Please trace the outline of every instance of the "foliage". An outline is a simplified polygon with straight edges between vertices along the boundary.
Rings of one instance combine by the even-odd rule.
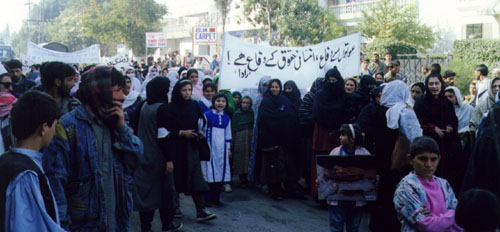
[[[391,53],[393,55],[393,59],[397,59],[399,58],[398,54],[416,54],[417,52],[414,46],[401,42],[399,43],[390,41],[380,40],[376,40],[366,45],[366,49],[365,50],[367,55],[370,57],[372,53],[376,52],[380,54],[381,58],[387,52]],[[407,57],[409,56],[404,56]]]
[[[430,27],[420,23],[417,16],[418,11],[416,5],[402,6],[397,1],[387,0],[383,0],[378,4],[377,4],[368,11],[363,11],[363,19],[359,25],[358,28],[362,33],[365,38],[379,44],[389,43],[390,44],[403,44],[406,46],[411,46],[418,50],[423,51],[424,49],[431,48],[437,37]]]
[[[474,69],[476,65],[480,64],[479,62],[475,63],[476,62],[465,61],[461,59],[457,59],[455,56],[454,58],[451,62],[447,67],[442,69],[442,73],[446,70],[451,70],[455,72],[456,74],[455,84],[460,90],[463,96],[467,95],[469,92],[469,85],[471,81],[475,79],[474,76]]]
[[[498,51],[500,47],[500,39],[467,39],[465,40],[455,40],[453,44],[454,54],[454,58],[466,61],[486,64],[489,67],[499,67],[500,61],[500,55]]]
[[[232,0],[215,0],[215,2],[216,6],[221,13],[222,15],[223,33],[222,33],[224,36],[225,32],[225,27],[227,19],[231,6]]]
[[[295,0],[293,1],[285,1],[282,6],[282,14],[276,21],[278,30],[277,43],[280,45],[301,46],[323,42],[342,36],[344,28],[335,24],[335,17],[332,11],[324,9],[317,4],[317,1],[305,0]]]
[[[271,45],[290,46],[301,46],[318,43],[336,38],[342,35],[344,31],[343,27],[337,25],[333,13],[326,9],[321,8],[316,0],[242,0],[243,4],[243,9],[246,19],[255,25],[260,24],[265,29],[261,31],[261,37],[268,37]]]
[[[160,27],[159,21],[167,12],[166,7],[157,3],[153,0],[70,0],[66,1],[60,0],[45,0],[43,9],[44,11],[44,28],[33,24],[28,27],[26,22],[19,32],[13,36],[11,43],[20,51],[25,52],[26,41],[41,42],[48,42],[52,41],[62,43],[68,46],[72,50],[77,50],[88,46],[95,43],[100,43],[102,54],[110,56],[115,54],[116,43],[124,43],[129,47],[133,49],[136,54],[143,54],[145,50],[145,33],[149,31],[157,31]],[[32,11],[33,18],[40,14],[40,4],[35,4]]]

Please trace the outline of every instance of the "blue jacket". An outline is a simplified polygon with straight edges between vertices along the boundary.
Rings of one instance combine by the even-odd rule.
[[[62,227],[72,231],[98,231],[105,226],[105,217],[104,196],[102,182],[102,172],[98,167],[97,146],[94,133],[84,105],[82,105],[74,110],[64,115],[57,125],[55,136],[48,148],[44,149],[43,166],[49,179],[56,200]],[[133,172],[143,155],[143,146],[138,137],[134,136],[130,129],[125,126],[112,132],[113,170],[115,186],[116,214],[116,225],[117,231],[129,231],[129,218],[132,205],[129,186],[131,186]]]

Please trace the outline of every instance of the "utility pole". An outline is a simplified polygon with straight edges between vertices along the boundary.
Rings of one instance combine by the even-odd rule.
[[[28,0],[28,3],[23,4],[28,6],[28,21],[27,19],[28,23],[28,28],[30,27],[31,15],[31,0]]]

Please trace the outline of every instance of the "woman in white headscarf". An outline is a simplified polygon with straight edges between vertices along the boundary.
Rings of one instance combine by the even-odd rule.
[[[382,94],[381,101],[381,105],[386,106],[388,109],[386,113],[387,123],[387,127],[393,129],[401,129],[399,130],[410,142],[417,137],[422,136],[422,130],[420,126],[419,122],[414,111],[407,104],[409,96],[409,92],[407,87],[405,83],[401,81],[397,80],[389,83],[385,85],[384,90]]]
[[[469,130],[469,123],[473,113],[474,109],[472,106],[464,103],[459,89],[454,86],[450,86],[445,89],[445,96],[453,103],[456,115],[457,115],[458,121],[458,132],[459,134],[465,132]]]
[[[129,66],[126,70],[125,72],[127,77],[128,76],[129,76],[131,80],[132,86],[132,90],[139,92],[141,89],[141,84],[140,80],[136,77],[136,73],[134,68]]]
[[[169,71],[166,77],[170,80],[170,88],[168,93],[169,99],[169,100],[171,99],[171,95],[173,88],[177,82],[179,78],[178,73],[177,71],[173,70],[171,71]]]
[[[159,75],[159,68],[156,66],[150,66],[147,73],[146,78],[142,84],[141,88],[139,92],[141,96],[145,99],[147,98],[146,95],[146,87],[149,82],[157,76]]]

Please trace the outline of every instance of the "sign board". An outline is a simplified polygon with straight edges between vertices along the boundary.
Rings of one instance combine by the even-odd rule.
[[[122,66],[123,67],[127,68],[126,67],[130,66],[130,61],[131,61],[129,53],[129,50],[125,50],[120,53],[110,58],[106,61],[101,63],[101,65],[109,66],[113,66],[118,70],[120,70]]]
[[[354,34],[314,45],[303,47],[276,47],[265,45],[259,45],[245,41],[227,34],[224,37],[224,48],[221,56],[220,77],[219,89],[232,89],[257,88],[259,80],[264,76],[268,76],[280,79],[283,83],[289,80],[294,80],[299,89],[306,89],[310,87],[314,80],[319,77],[323,77],[328,70],[336,66],[344,78],[360,75],[360,53],[361,33]]]
[[[215,44],[217,39],[216,34],[216,28],[214,27],[193,27],[193,39],[194,43],[199,44]]]
[[[167,45],[167,43],[166,34],[162,32],[147,32],[146,35],[146,47],[166,47]]]
[[[80,64],[78,63],[93,64],[100,63],[100,48],[98,44],[73,52],[61,52],[55,51],[41,47],[32,42],[28,42],[27,47],[27,60],[31,60],[31,61],[36,63],[40,63],[48,61],[58,61],[67,63],[71,63]]]

